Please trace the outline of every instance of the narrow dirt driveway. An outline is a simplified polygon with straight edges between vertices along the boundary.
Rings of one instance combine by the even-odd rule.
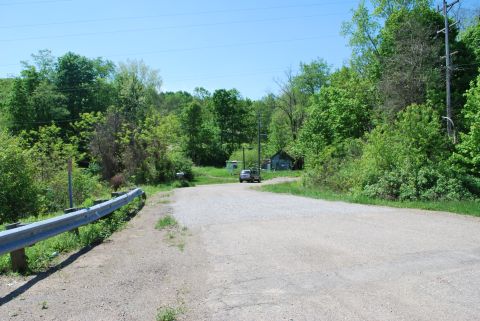
[[[126,229],[115,234],[108,242],[66,260],[57,272],[23,279],[1,277],[0,292],[0,320],[155,320],[157,309],[168,306],[179,309],[178,320],[250,321],[255,320],[379,320],[480,320],[480,219],[458,215],[412,210],[404,210],[324,201],[292,196],[259,192],[249,188],[256,184],[225,184],[176,189],[170,205],[163,204],[160,196],[149,200],[149,204],[131,221]],[[155,230],[155,221],[169,211],[189,230],[183,236]]]

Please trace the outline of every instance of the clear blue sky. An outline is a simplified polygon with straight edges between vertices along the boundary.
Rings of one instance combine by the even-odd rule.
[[[55,57],[70,51],[90,57],[104,57],[116,63],[128,59],[143,59],[147,65],[159,70],[162,78],[164,91],[186,90],[190,92],[196,87],[201,86],[211,91],[220,88],[237,88],[243,96],[258,99],[268,92],[277,90],[274,80],[282,78],[285,70],[291,68],[295,70],[300,62],[308,62],[318,57],[326,59],[333,67],[339,67],[348,60],[351,51],[346,45],[346,39],[339,34],[342,22],[351,19],[351,9],[358,5],[358,0],[258,0],[228,1],[212,0],[208,1],[114,0],[0,0],[0,77],[17,76],[21,68],[20,61],[30,59],[30,55],[41,49],[50,49]],[[463,0],[463,7],[476,5],[474,0]]]

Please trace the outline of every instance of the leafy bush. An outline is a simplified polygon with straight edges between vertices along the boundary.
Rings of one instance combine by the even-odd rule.
[[[431,107],[424,105],[412,105],[399,115],[399,119],[392,125],[378,127],[368,135],[361,159],[357,161],[358,186],[366,196],[395,200],[434,200],[438,199],[453,200],[470,198],[471,194],[466,189],[460,179],[456,178],[450,164],[446,161],[450,153],[450,147],[448,139],[440,127],[439,116]]]
[[[441,127],[439,115],[430,107],[426,105],[412,105],[400,114],[398,120],[392,124],[381,125],[365,136],[365,141],[349,139],[324,147],[309,170],[305,180],[307,184],[325,186],[333,190],[389,200],[451,200],[468,199],[472,197],[462,177],[457,175],[458,171],[448,160],[452,147]]]
[[[23,217],[30,215],[36,215],[39,203],[37,194],[38,190],[37,185],[34,179],[34,165],[29,153],[21,148],[19,139],[13,137],[4,132],[0,132],[0,205],[0,223],[15,221]]]
[[[477,177],[480,177],[480,103],[480,74],[476,80],[471,83],[471,89],[466,92],[467,101],[462,113],[465,120],[465,125],[467,126],[468,132],[461,135],[461,142],[457,147],[457,154],[453,156],[469,173]]]
[[[41,212],[43,213],[54,212],[69,207],[68,184],[67,170],[56,172],[52,178],[41,183],[45,186],[41,191],[40,195],[41,201]],[[72,172],[73,198],[74,204],[78,205],[83,203],[86,199],[99,196],[107,192],[107,187],[99,182],[99,177],[91,174],[85,170],[74,167]]]
[[[315,157],[311,156],[309,158],[308,168],[305,174],[305,181],[307,185],[326,186],[335,191],[349,191],[353,188],[356,175],[353,171],[355,170],[353,161],[359,158],[362,153],[364,142],[359,139],[347,139],[341,142],[327,146]]]
[[[174,150],[168,153],[168,159],[171,165],[172,173],[174,175],[178,172],[183,172],[184,174],[184,178],[188,180],[192,180],[193,178],[193,162],[180,151],[178,150],[176,151]],[[175,178],[175,176],[172,177]]]

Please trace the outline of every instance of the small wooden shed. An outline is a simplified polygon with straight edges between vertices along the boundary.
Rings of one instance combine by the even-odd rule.
[[[284,151],[280,150],[275,154],[271,157],[271,169],[274,170],[291,170],[293,167],[294,159]]]

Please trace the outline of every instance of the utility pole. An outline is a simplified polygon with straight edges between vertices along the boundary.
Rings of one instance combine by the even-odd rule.
[[[445,25],[444,29],[437,32],[444,32],[445,36],[445,56],[446,78],[446,112],[447,114],[446,119],[449,119],[451,121],[447,121],[447,130],[448,136],[453,138],[455,141],[455,134],[453,124],[452,110],[451,101],[451,88],[450,84],[451,80],[451,55],[449,45],[449,29],[448,10],[461,0],[456,0],[449,4],[444,0],[443,1],[443,9],[444,21]]]
[[[68,185],[69,203],[70,209],[73,208],[73,196],[72,177],[72,158],[70,158],[69,157],[67,166],[68,168]]]
[[[258,151],[258,171],[259,177],[261,180],[261,122],[260,113],[258,113]]]

